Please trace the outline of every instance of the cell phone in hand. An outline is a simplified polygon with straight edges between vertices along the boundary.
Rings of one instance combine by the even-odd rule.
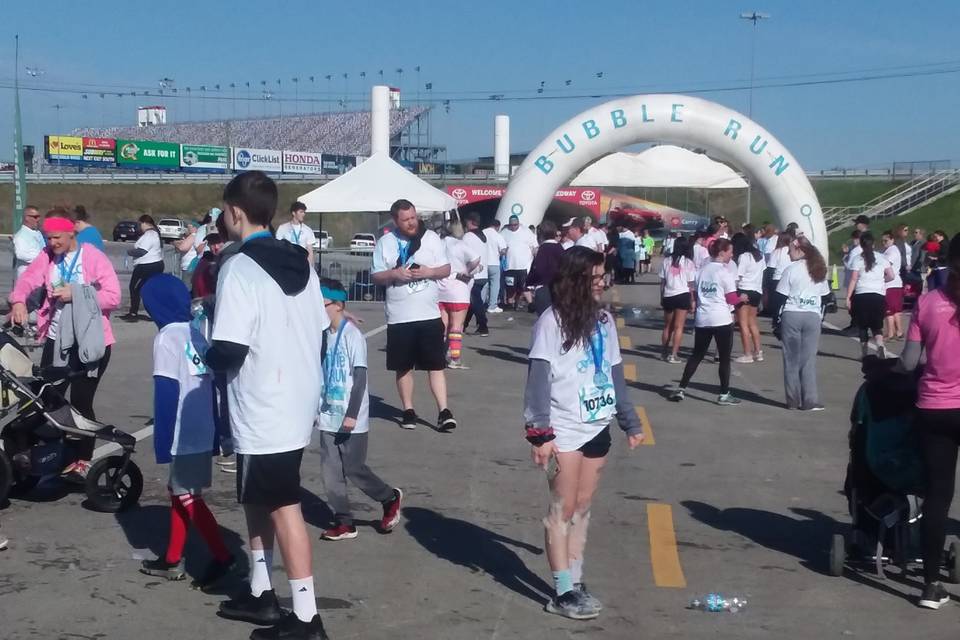
[[[413,269],[419,269],[420,267],[420,265],[414,262],[415,263],[410,264],[407,268],[412,270]]]

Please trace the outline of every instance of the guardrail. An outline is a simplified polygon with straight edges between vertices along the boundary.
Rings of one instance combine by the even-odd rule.
[[[380,302],[385,301],[385,288],[374,284],[371,277],[372,263],[372,253],[360,253],[338,250],[324,250],[319,258],[319,271],[321,276],[341,281],[346,290],[350,301]]]
[[[922,205],[960,188],[960,170],[950,170],[933,172],[906,182],[864,204],[850,207],[837,207],[825,208],[823,212],[828,231],[832,231],[848,225],[854,217],[862,214],[872,218],[886,218],[904,214]]]

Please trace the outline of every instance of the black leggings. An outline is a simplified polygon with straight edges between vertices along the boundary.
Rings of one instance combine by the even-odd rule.
[[[487,283],[487,279],[475,279],[472,286],[470,298],[470,305],[464,323],[463,328],[465,332],[474,316],[477,320],[478,330],[483,332],[487,330],[487,305],[483,300],[482,292]]]
[[[695,373],[699,365],[706,354],[712,339],[716,341],[719,358],[720,393],[725,394],[729,392],[729,387],[731,371],[731,359],[733,344],[733,324],[716,327],[695,327],[695,337],[693,353],[686,363],[680,384],[680,388],[685,388]]]
[[[96,377],[79,377],[63,384],[60,390],[65,396],[69,385],[70,396],[69,400],[71,405],[83,416],[91,420],[96,420],[93,404],[96,391],[109,363],[111,355],[111,346],[107,346],[104,355],[98,363]],[[44,344],[40,362],[41,368],[52,365],[55,346],[55,339],[47,339]],[[83,438],[77,447],[79,458],[85,460],[91,460],[95,442],[95,438]],[[68,367],[72,370],[79,370],[82,366],[79,358],[77,345],[70,349],[68,357]]]
[[[144,284],[150,277],[164,272],[164,261],[136,265],[133,270],[129,286],[130,300],[130,315],[137,315],[140,305],[140,292]]]
[[[960,409],[919,409],[917,422],[922,438],[926,478],[926,496],[923,506],[923,517],[921,521],[924,581],[928,583],[939,581],[948,515],[955,489],[955,477],[960,441]]]

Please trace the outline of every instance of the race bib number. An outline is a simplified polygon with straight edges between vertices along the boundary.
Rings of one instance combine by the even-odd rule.
[[[192,342],[187,342],[185,349],[185,353],[188,363],[188,373],[192,376],[201,376],[207,374],[208,370],[203,360],[198,352],[194,348]]]
[[[615,414],[616,394],[613,385],[590,385],[583,387],[579,390],[580,417],[583,422],[595,422],[609,419]]]

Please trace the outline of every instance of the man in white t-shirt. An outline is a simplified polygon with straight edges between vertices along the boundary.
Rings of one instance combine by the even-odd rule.
[[[482,230],[486,238],[488,278],[488,286],[485,297],[487,304],[487,312],[494,314],[503,312],[499,305],[502,287],[503,271],[502,267],[504,262],[507,250],[506,244],[500,232],[500,222],[494,219],[490,225]]]
[[[526,227],[520,225],[518,216],[511,214],[507,227],[500,232],[507,246],[507,266],[505,274],[506,294],[506,303],[515,310],[521,296],[527,301],[528,305],[532,303],[533,298],[531,293],[526,289],[526,278],[531,266],[538,247],[536,236]]]
[[[29,265],[40,253],[46,245],[43,233],[39,230],[40,218],[40,212],[35,206],[28,206],[24,209],[22,226],[13,236],[15,259],[15,278],[19,278]]]
[[[568,249],[576,245],[583,236],[585,232],[585,225],[582,218],[572,217],[562,227],[562,235],[561,245],[564,250]]]
[[[593,220],[589,215],[582,218],[583,224],[583,232],[580,238],[575,241],[576,246],[583,246],[602,253],[606,250],[607,240],[605,234],[593,226]]]
[[[211,347],[200,354],[209,368],[226,377],[232,440],[237,454],[237,494],[245,512],[252,558],[250,592],[220,605],[221,617],[275,626],[270,629],[253,631],[252,638],[325,638],[317,610],[312,573],[311,545],[300,506],[300,467],[305,447],[309,444],[323,389],[321,355],[322,333],[329,325],[317,275],[308,262],[304,248],[272,238],[268,229],[277,207],[277,185],[261,171],[248,171],[233,178],[224,189],[224,221],[229,237],[242,245],[219,269]],[[269,578],[275,538],[280,546],[292,593],[293,616],[283,616]]]
[[[470,298],[470,306],[464,322],[464,332],[469,325],[471,320],[475,316],[477,320],[477,335],[482,336],[489,335],[487,323],[487,305],[483,298],[483,290],[488,286],[489,272],[488,259],[489,261],[488,239],[485,233],[480,228],[480,214],[472,213],[466,216],[465,226],[466,230],[462,240],[473,254],[481,257],[479,269],[473,274],[473,283]]]
[[[290,220],[282,224],[277,228],[276,236],[277,240],[285,240],[306,249],[308,257],[309,264],[314,265],[313,245],[316,239],[313,230],[303,222],[306,214],[306,205],[296,200],[290,207]]]
[[[381,236],[377,242],[373,256],[372,280],[375,284],[386,288],[385,308],[387,323],[387,369],[395,372],[398,391],[403,410],[400,426],[406,429],[415,429],[418,417],[413,407],[414,369],[427,370],[430,387],[439,409],[438,430],[447,431],[456,428],[457,423],[447,405],[445,331],[440,317],[438,281],[450,276],[451,269],[442,240],[433,231],[426,229],[417,214],[415,206],[409,200],[399,199],[391,207],[391,215],[395,228],[394,232]]]

